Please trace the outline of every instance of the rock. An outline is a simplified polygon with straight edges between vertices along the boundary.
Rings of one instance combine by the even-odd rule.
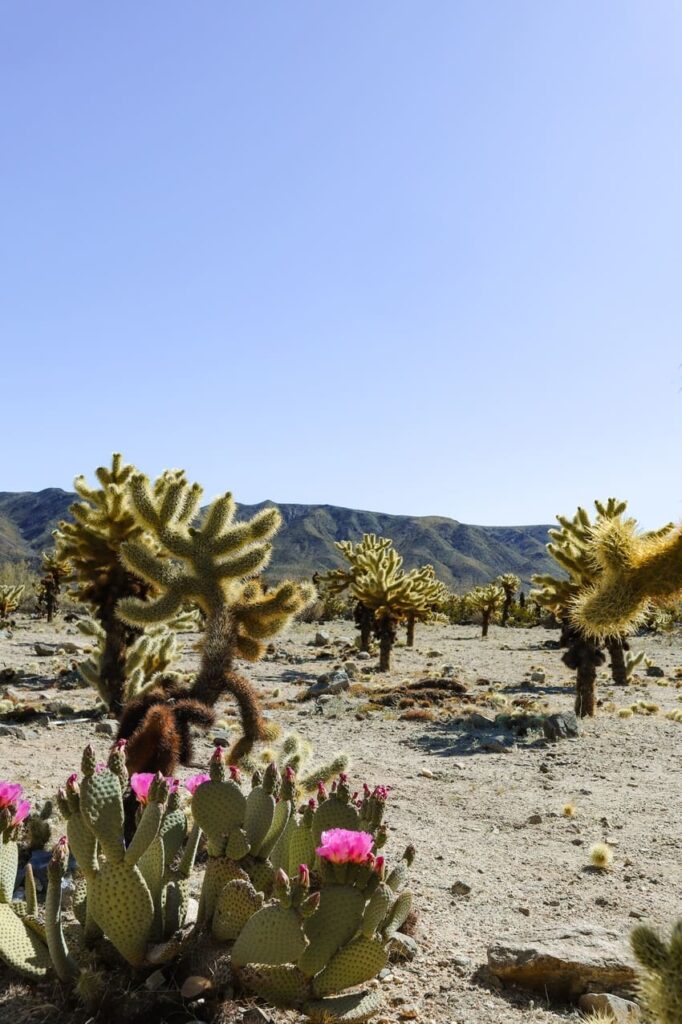
[[[356,659],[362,661],[367,661],[371,659],[371,655],[367,652],[361,651],[356,655]]]
[[[494,728],[496,724],[495,716],[474,712],[464,718],[464,723],[467,728],[472,731],[485,730],[489,730]]]
[[[73,642],[68,641],[59,643],[59,649],[65,653],[72,654],[76,655],[81,653],[81,648]]]
[[[654,665],[651,665],[646,667],[646,676],[659,678],[664,676],[664,670],[658,666]]]
[[[329,695],[336,694],[348,689],[350,685],[350,681],[347,673],[343,670],[335,670],[335,671],[321,675],[315,683],[310,686],[306,693],[306,697],[311,698],[318,697],[322,695]]]
[[[451,895],[464,896],[471,894],[471,885],[463,881],[459,880],[451,885],[450,891]]]
[[[532,815],[527,819],[527,824],[532,825],[541,824],[543,819],[540,813],[536,813]]]
[[[388,947],[389,960],[393,961],[398,960],[413,960],[417,955],[419,948],[418,944],[413,937],[398,931],[389,942]]]
[[[214,747],[221,747],[225,748],[229,746],[229,735],[222,733],[216,734],[213,738]]]
[[[45,644],[37,641],[34,645],[34,651],[37,656],[42,657],[47,657],[55,655],[57,649],[52,645]]]
[[[193,1000],[198,998],[208,992],[212,989],[212,982],[207,978],[200,975],[190,975],[184,982],[181,988],[181,995],[184,999]]]
[[[604,1015],[610,1015],[617,1024],[633,1024],[641,1019],[640,1008],[636,1002],[605,993],[590,993],[580,997],[578,1006],[581,1010],[587,1013],[600,1013]]]
[[[545,684],[545,672],[540,670],[536,670],[531,673],[530,679],[532,683],[536,683]]]
[[[354,640],[347,636],[340,636],[335,642],[340,645],[353,646]]]
[[[27,737],[26,730],[19,726],[0,724],[0,737],[9,737],[21,740],[25,740]]]
[[[490,973],[503,981],[549,994],[559,999],[571,999],[595,989],[630,991],[636,979],[636,967],[625,938],[621,933],[584,922],[579,922],[568,926],[551,925],[539,931],[520,936],[501,936],[488,947],[488,964]]]
[[[423,769],[418,772],[418,777],[422,777],[428,779],[434,779],[434,774],[431,770],[427,769]]]
[[[112,720],[104,720],[96,725],[95,729],[95,733],[111,737],[115,736],[118,730],[118,723]]]
[[[351,681],[357,681],[360,676],[360,670],[358,666],[352,661],[347,661],[344,665],[344,670]]]
[[[166,981],[165,975],[161,969],[158,969],[149,975],[145,981],[145,988],[150,991],[153,992],[157,991],[165,985]]]
[[[580,735],[580,727],[575,713],[569,711],[548,715],[543,721],[543,730],[546,738],[553,741],[560,739],[571,737],[576,737]]]
[[[326,646],[331,643],[331,635],[325,632],[320,631],[316,633],[314,641],[314,646],[318,647],[322,647]]]
[[[441,668],[441,673],[444,678],[449,678],[454,676],[455,671],[455,667],[451,665],[446,665]]]
[[[513,740],[503,735],[498,735],[485,740],[481,742],[481,749],[494,753],[511,753],[513,748]]]

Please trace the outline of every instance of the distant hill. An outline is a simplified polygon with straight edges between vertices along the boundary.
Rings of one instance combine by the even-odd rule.
[[[527,584],[534,573],[552,571],[552,562],[545,550],[549,526],[487,527],[469,525],[441,516],[413,517],[363,511],[328,505],[279,504],[285,524],[275,540],[274,553],[268,573],[273,578],[310,576],[313,572],[342,564],[333,542],[343,539],[357,540],[367,531],[391,538],[403,556],[408,569],[428,563],[434,565],[437,575],[453,589],[461,591],[488,580],[503,572],[515,572]],[[60,520],[68,517],[68,507],[78,496],[57,488],[51,488],[36,492],[0,492],[0,561],[27,559],[33,561],[52,544],[51,532]],[[239,515],[244,518],[275,502],[240,506]]]

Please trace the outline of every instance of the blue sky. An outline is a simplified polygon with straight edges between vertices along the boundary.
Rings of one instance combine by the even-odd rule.
[[[212,495],[230,488],[239,501],[321,502],[409,514],[439,514],[483,524],[546,522],[581,503],[615,494],[649,527],[682,516],[680,461],[682,398],[682,9],[678,3],[583,0],[577,3],[380,0],[363,3],[130,2],[0,5],[0,240],[0,384],[1,390],[0,491],[70,485],[76,472],[90,472],[116,449],[149,473],[180,465]]]

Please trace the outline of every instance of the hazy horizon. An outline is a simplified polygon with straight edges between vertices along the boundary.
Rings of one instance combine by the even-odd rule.
[[[682,11],[673,3],[602,0],[590,5],[378,1],[366,7],[301,4],[268,8],[211,1],[189,8],[175,3],[97,7],[76,0],[68,9],[6,6],[0,16],[0,101],[5,147],[0,184],[4,216],[0,282],[1,394],[5,430],[0,452],[0,491],[71,489],[75,474],[88,477],[117,450],[151,476],[176,465],[204,485],[207,498],[229,489],[238,501],[326,504],[405,515],[440,515],[477,525],[542,525],[611,494],[629,500],[629,512],[649,528],[682,516],[679,472],[682,300],[679,284],[682,230]]]

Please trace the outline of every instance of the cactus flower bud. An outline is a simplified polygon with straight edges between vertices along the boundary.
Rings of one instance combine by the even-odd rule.
[[[78,779],[78,774],[74,772],[67,778],[66,785],[66,790],[79,792]]]
[[[90,777],[94,774],[97,762],[95,752],[92,745],[88,744],[83,753],[81,765],[82,774],[86,777]]]
[[[384,878],[385,874],[385,857],[380,855],[376,857],[374,864],[374,869],[377,875],[382,879]]]
[[[238,766],[234,765],[229,765],[228,768],[230,774],[231,780],[238,784],[242,782],[242,774]]]
[[[304,918],[310,917],[319,908],[321,896],[320,891],[316,891],[308,896],[300,905],[300,912]]]
[[[49,866],[59,877],[63,877],[67,866],[70,854],[67,836],[61,836],[53,849],[51,859]]]
[[[377,831],[375,835],[375,847],[377,850],[385,846],[388,839],[387,829],[385,825],[382,825]]]
[[[310,873],[308,865],[303,863],[299,865],[299,881],[301,885],[305,888],[309,888],[310,882]]]
[[[328,798],[327,790],[323,781],[319,781],[317,789],[318,801],[322,802]]]

